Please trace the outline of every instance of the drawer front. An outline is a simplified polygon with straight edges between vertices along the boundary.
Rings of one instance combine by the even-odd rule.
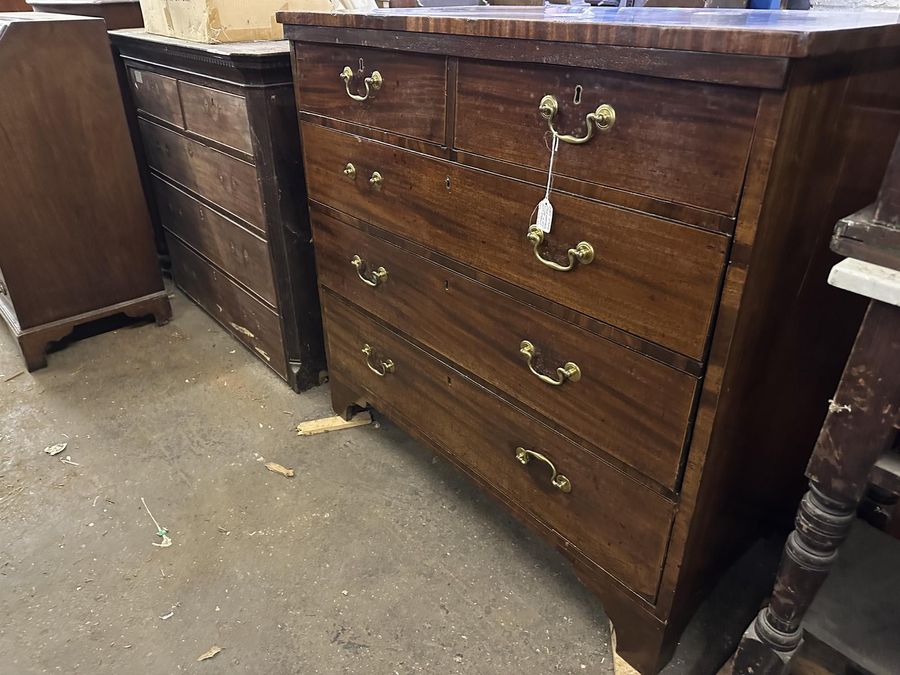
[[[175,237],[168,235],[167,240],[172,261],[173,276],[178,286],[237,339],[272,368],[283,378],[287,376],[279,317],[263,304],[251,296]]]
[[[552,229],[538,249],[542,256],[565,263],[567,250],[584,240],[592,245],[595,258],[589,265],[576,264],[571,272],[558,272],[539,261],[526,235],[534,208],[543,195],[543,188],[305,123],[302,127],[309,197],[367,221],[572,308],[694,358],[702,358],[725,261],[728,237],[560,193],[551,196],[555,211]],[[368,179],[375,170],[384,178],[379,188],[373,187]],[[356,166],[355,180],[344,175],[343,170],[348,161]]]
[[[201,203],[180,189],[155,176],[152,181],[163,226],[196,249],[229,274],[275,307],[277,303],[268,249],[266,241]]]
[[[173,78],[165,76],[149,71],[129,68],[129,79],[135,104],[138,109],[181,128],[185,127],[181,105],[179,98],[177,81]]]
[[[367,391],[373,404],[418,428],[496,490],[547,525],[599,565],[647,598],[655,595],[671,523],[672,504],[508,404],[448,366],[370,320],[328,292],[323,298],[329,349],[329,365],[335,376]],[[571,492],[565,493],[551,484],[549,467],[535,457],[524,466],[515,456],[518,447],[544,454],[571,483]],[[388,358],[393,362],[393,371],[380,376],[371,370],[362,349],[366,343],[374,350],[368,361],[379,371]]]
[[[149,166],[263,231],[265,224],[256,170],[254,166],[145,120],[139,121]]]
[[[313,221],[319,282],[536,410],[553,417],[554,421],[665,486],[674,490],[688,431],[696,379],[515,300],[506,295],[314,210]],[[532,366],[544,376],[564,383],[555,386],[539,379],[532,371],[520,350],[523,339],[536,346]],[[355,255],[364,261],[359,273],[372,283],[374,270],[383,267],[388,274],[374,288],[361,280],[350,260]],[[575,379],[562,380],[557,368],[576,363],[579,371]]]
[[[446,63],[444,57],[413,54],[352,46],[293,43],[296,53],[295,72],[298,110],[443,144],[445,136]],[[372,77],[375,70],[381,77],[381,87],[374,91],[372,82],[367,100],[353,100],[346,90],[358,97],[366,96],[366,78]],[[346,87],[341,75],[345,67],[352,69],[353,75]]]
[[[253,154],[253,148],[246,100],[242,97],[225,92],[181,81],[179,85],[184,115],[185,128],[204,137],[234,148],[249,154]]]
[[[597,132],[583,145],[561,143],[555,170],[560,174],[635,193],[734,215],[741,190],[757,109],[758,96],[754,91],[718,85],[711,85],[572,68],[460,61],[459,70],[455,143],[461,150],[545,170],[549,161],[547,121],[539,113],[540,102],[547,93],[557,99],[556,129],[561,133],[584,137],[587,129],[585,117],[603,103],[613,106],[616,122],[606,134]],[[580,87],[580,104],[575,105],[576,87]]]

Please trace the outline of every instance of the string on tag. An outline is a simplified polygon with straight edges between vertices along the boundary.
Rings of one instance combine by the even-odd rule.
[[[556,153],[557,155],[559,144],[559,135],[554,131],[552,140],[547,182],[544,199],[548,200],[552,184],[553,174],[553,169]]]
[[[545,233],[549,233],[552,225],[553,211],[553,207],[549,200],[550,193],[553,179],[553,170],[555,159],[559,146],[559,137],[557,133],[553,131],[553,138],[551,146],[551,151],[548,170],[548,174],[544,198],[540,201],[536,207],[536,219],[534,225]]]

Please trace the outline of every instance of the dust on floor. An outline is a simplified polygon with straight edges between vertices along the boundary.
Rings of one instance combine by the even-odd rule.
[[[441,459],[382,420],[379,425],[305,438],[295,436],[295,424],[331,413],[327,385],[297,396],[184,297],[174,295],[175,320],[165,327],[131,326],[78,341],[49,356],[49,369],[8,379],[23,367],[10,333],[0,330],[0,673],[170,674],[175,672],[244,673],[479,673],[612,673],[606,619],[598,602],[578,583],[566,562]],[[167,549],[152,545],[161,541],[140,497],[173,540]],[[263,467],[272,460],[296,471],[287,479]],[[67,449],[53,458],[42,449],[66,441]],[[214,645],[223,650],[202,663],[196,659]]]

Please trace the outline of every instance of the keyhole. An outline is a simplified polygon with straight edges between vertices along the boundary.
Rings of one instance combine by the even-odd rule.
[[[364,61],[362,57],[360,58],[359,59],[359,72],[362,73],[364,72]]]
[[[444,289],[445,291],[449,291],[449,282],[450,281],[446,280],[444,282]]]
[[[445,180],[445,187],[447,191],[451,191],[451,179],[448,175]]]
[[[578,84],[580,85],[576,85],[575,90],[573,102],[575,105],[579,105],[581,102],[583,89],[582,85]]]

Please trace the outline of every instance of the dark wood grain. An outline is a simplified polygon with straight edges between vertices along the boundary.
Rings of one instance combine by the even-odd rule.
[[[80,2],[49,0],[29,0],[28,5],[36,12],[60,13],[103,18],[108,30],[143,27],[143,16],[138,0],[122,0],[118,2],[106,1],[86,0]],[[0,11],[4,11],[0,6]]]
[[[260,230],[264,230],[266,223],[263,214],[257,176],[254,166],[199,143],[146,120],[140,120],[140,127],[150,167],[183,186],[202,195],[222,208]]]
[[[552,409],[554,420],[598,448],[633,467],[672,490],[676,485],[697,383],[696,379],[572,326],[436,264],[407,253],[379,239],[319,213],[313,219],[320,283],[433,349],[542,414]],[[523,338],[538,346],[540,371],[555,377],[556,367],[573,360],[581,369],[581,380],[556,387],[540,382],[529,370],[518,349]],[[382,265],[389,272],[386,281],[373,289],[362,282],[349,260],[355,254],[366,261],[365,275]]]
[[[199,135],[237,149],[249,154],[253,152],[252,140],[248,117],[246,100],[242,97],[208,87],[204,87],[185,82],[178,82],[184,116],[185,128]]]
[[[434,142],[443,143],[445,130],[446,60],[442,57],[349,46],[294,43],[297,102],[300,111],[314,113]],[[359,95],[365,95],[363,80],[377,70],[383,78],[383,86],[364,101],[354,101],[348,95],[344,83],[339,77],[345,65],[351,67],[356,75],[350,85],[350,91]],[[364,67],[360,73],[361,59]]]
[[[895,428],[900,419],[900,308],[874,300],[869,305],[821,430],[807,469],[809,488],[798,509],[795,527],[787,539],[768,606],[761,611],[742,639],[734,658],[735,675],[778,675],[783,672],[802,639],[801,623],[827,576],[856,518],[857,510],[866,491],[872,470],[881,455],[890,450],[897,437]],[[861,620],[869,624],[873,617],[865,616]]]
[[[267,244],[262,238],[195,199],[181,189],[154,175],[152,182],[163,227],[177,236],[274,307],[277,303]]]
[[[9,309],[5,315],[28,358],[29,367],[45,366],[43,351],[48,341],[62,338],[75,325],[114,312],[126,312],[133,301],[145,309],[152,305],[162,323],[169,312],[154,251],[153,235],[102,20],[24,13],[0,16],[0,93],[0,117],[3,129],[0,140],[0,201],[3,215],[0,230],[0,261]]]
[[[178,92],[178,84],[176,79],[147,70],[134,68],[128,68],[127,73],[133,99],[137,109],[180,128],[184,128],[184,119]]]
[[[872,468],[881,455],[890,450],[896,439],[895,428],[900,422],[900,309],[882,302],[871,301],[824,422],[815,445],[806,473],[812,482],[831,499],[853,504],[862,501]]]
[[[289,385],[298,392],[319,384],[323,380],[324,350],[314,260],[309,226],[294,95],[290,79],[290,49],[282,42],[263,42],[209,46],[147,34],[139,31],[122,31],[109,34],[124,63],[177,80],[187,128],[179,133],[189,147],[206,146],[198,165],[202,173],[208,173],[203,163],[225,161],[240,169],[245,182],[234,186],[238,197],[252,204],[258,194],[260,219],[249,223],[228,213],[219,185],[204,178],[189,185],[167,183],[167,194],[182,212],[176,224],[174,213],[169,213],[168,228],[203,253],[203,259],[245,286],[277,312],[282,345],[264,349],[275,371],[285,376]],[[203,213],[203,221],[192,216]]]
[[[536,517],[558,532],[569,532],[586,556],[645,596],[654,596],[673,506],[539,423],[511,407],[452,368],[432,358],[392,332],[367,319],[331,294],[324,294],[324,312],[328,333],[329,364],[337,374],[360,384],[378,406],[386,411],[395,410],[413,425],[430,430],[430,439],[479,474],[487,478],[502,496],[526,506]],[[548,468],[535,460],[523,467],[514,457],[517,445],[545,453],[572,482],[572,492],[566,494],[550,485]],[[369,370],[361,347],[368,343],[375,349],[374,363],[390,357],[396,370],[381,378]],[[640,512],[627,515],[623,511],[636,502],[641,504]]]
[[[286,27],[292,39],[302,42],[316,42],[388,49],[501,61],[540,63],[585,68],[599,68],[604,70],[694,81],[778,89],[783,86],[788,68],[788,59],[780,58],[711,54],[694,51],[677,51],[669,49],[645,49],[630,47],[472,36],[458,36],[378,30],[352,29],[315,26],[290,25]]]
[[[900,127],[900,116],[893,97],[876,97],[880,107],[869,110],[869,134],[842,121],[855,118],[863,101],[872,102],[858,85],[860,79],[875,79],[889,89],[899,67],[893,53],[881,53],[881,63],[862,58],[823,64],[809,61],[796,65],[786,95],[765,100],[760,113],[759,159],[753,158],[736,231],[733,263],[729,268],[681,494],[684,510],[677,516],[660,595],[660,610],[668,612],[673,628],[685,622],[716,569],[722,569],[765,528],[787,528],[803,488],[803,470],[865,308],[857,299],[826,284],[827,274],[838,258],[828,250],[828,241],[836,219],[874,200],[891,148],[880,148],[883,128]],[[779,403],[773,405],[772,392],[778,392]]]
[[[546,169],[549,160],[548,125],[539,112],[539,100],[548,93],[560,101],[556,125],[558,132],[583,137],[586,132],[585,115],[604,102],[616,110],[615,125],[606,133],[597,133],[584,145],[561,144],[554,168],[559,174],[732,215],[741,189],[757,104],[757,93],[752,90],[665,80],[583,69],[462,61],[459,70],[455,148],[539,169]],[[573,104],[576,85],[583,88],[580,105]]]
[[[338,14],[283,11],[277,13],[277,20],[286,24],[285,37],[294,39],[293,26],[333,27],[473,37],[508,38],[566,43],[576,43],[725,54],[782,57],[804,57],[900,46],[900,29],[895,12],[872,13],[863,16],[857,11],[810,13],[793,11],[728,10],[653,8],[593,8],[548,6],[510,9],[494,7],[447,7],[437,12],[431,8]]]
[[[897,140],[877,200],[872,204],[854,214],[842,218],[836,225],[830,248],[839,254],[893,269],[900,269],[900,138]]]
[[[415,255],[429,260],[490,287],[523,303],[530,305],[567,323],[584,329],[596,335],[696,377],[701,377],[705,369],[701,361],[691,359],[643,338],[631,334],[527,290],[508,281],[478,270],[453,258],[416,243],[320,203],[310,202],[311,213],[321,213],[369,233]]]
[[[283,359],[274,358],[283,350],[280,323],[274,311],[249,294],[174,235],[169,235],[167,239],[172,259],[173,275],[178,286],[240,342],[283,378],[287,377],[286,367]]]
[[[553,229],[542,246],[543,255],[565,262],[565,251],[584,239],[593,245],[597,259],[568,273],[555,271],[538,262],[526,237],[533,210],[544,194],[541,188],[304,123],[302,127],[310,199],[330,205],[456,258],[468,264],[619,327],[699,359],[703,355],[728,241],[725,237],[559,193],[553,194],[555,212]],[[385,176],[382,188],[373,189],[367,179],[376,169]],[[357,167],[357,179],[346,178],[341,171],[349,161]]]
[[[667,659],[686,621],[729,563],[761,533],[785,526],[802,488],[801,469],[861,314],[859,304],[828,289],[824,279],[834,258],[826,246],[835,219],[871,203],[899,126],[897,20],[885,16],[882,27],[865,28],[866,16],[625,9],[450,9],[302,17],[307,24],[286,30],[292,37],[448,55],[450,125],[442,146],[358,123],[301,112],[307,178],[314,210],[379,240],[337,234],[320,264],[327,287],[359,303],[353,317],[330,317],[326,331],[352,333],[360,312],[387,322],[417,347],[587,450],[564,422],[567,406],[530,403],[528,386],[513,387],[514,363],[500,375],[492,369],[519,320],[516,312],[501,326],[516,301],[554,318],[528,324],[555,336],[537,367],[551,367],[578,345],[579,327],[650,355],[679,352],[703,378],[679,482],[666,494],[677,503],[658,590],[649,597],[582,554],[571,523],[558,533],[574,544],[563,547],[587,587],[599,594],[616,628],[619,652],[644,673],[657,672]],[[578,172],[561,170],[552,198],[557,211],[544,253],[556,259],[579,240],[600,241],[597,260],[570,273],[547,276],[523,240],[550,152],[538,134],[535,148],[516,154],[529,130],[538,128],[537,101],[546,91],[533,91],[533,81],[558,72],[560,87],[575,89],[585,74],[646,103],[631,114],[642,123],[629,131],[634,152],[606,166],[602,152]],[[337,409],[367,401],[432,445],[444,419],[463,426],[469,412],[456,400],[437,406],[424,395],[415,421],[368,387],[372,375],[356,362],[353,370],[334,369]],[[783,82],[742,88],[701,83],[724,51],[723,78],[733,77],[735,55],[793,57]],[[381,288],[369,289],[347,273],[346,243],[366,246],[367,263],[400,269]],[[653,51],[702,51],[697,70],[650,81],[640,68],[664,68]],[[564,62],[573,43],[639,50],[610,52],[610,64]],[[509,478],[511,467],[478,474],[465,459],[454,462],[490,490]],[[504,501],[511,511],[546,537],[548,532],[527,505]],[[533,97],[532,120],[517,111],[519,93]],[[466,96],[465,73],[489,73]],[[604,456],[630,477],[636,471],[604,448]],[[342,174],[347,161],[357,166],[356,181]],[[367,183],[374,170],[385,178],[379,189]],[[420,314],[392,300],[398,290]],[[553,328],[560,319],[572,323],[561,337]],[[562,154],[589,150],[593,141],[581,147],[563,146]],[[520,59],[498,56],[501,43]],[[559,96],[563,114],[575,102]],[[575,120],[564,120],[566,132],[579,128]],[[447,324],[454,343],[438,333]],[[664,415],[666,402],[650,405]],[[587,283],[601,273],[604,283]]]
[[[288,364],[288,381],[294,390],[299,392],[322,383],[325,364],[324,342],[306,195],[301,154],[297,152],[300,142],[293,88],[289,85],[251,88],[247,93],[248,110],[254,135],[255,151],[265,214],[270,224],[267,234],[281,316],[284,351]]]

